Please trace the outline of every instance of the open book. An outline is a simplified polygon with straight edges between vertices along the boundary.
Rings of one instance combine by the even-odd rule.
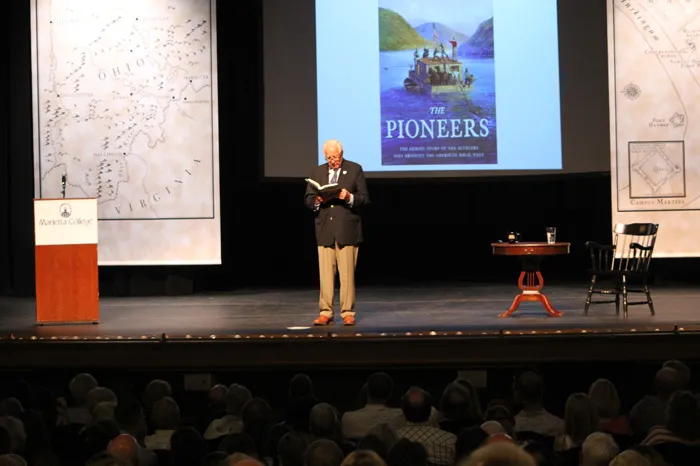
[[[308,178],[304,180],[315,189],[318,193],[323,195],[330,194],[340,191],[339,185],[336,183],[332,183],[324,185],[321,185],[317,182],[312,179]]]

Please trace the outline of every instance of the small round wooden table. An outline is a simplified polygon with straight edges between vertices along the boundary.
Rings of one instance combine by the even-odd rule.
[[[530,242],[524,243],[492,243],[493,255],[516,256],[520,259],[522,269],[518,281],[518,287],[523,291],[514,300],[509,309],[498,316],[502,318],[511,316],[523,301],[540,301],[551,317],[562,317],[562,312],[555,310],[547,297],[539,291],[543,288],[544,281],[539,268],[545,256],[569,254],[570,248],[570,243],[562,243]]]

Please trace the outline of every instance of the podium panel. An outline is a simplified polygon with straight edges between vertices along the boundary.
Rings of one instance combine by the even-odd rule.
[[[64,324],[99,323],[98,237],[97,232],[97,199],[35,199],[34,205],[35,223],[36,322],[38,324]]]

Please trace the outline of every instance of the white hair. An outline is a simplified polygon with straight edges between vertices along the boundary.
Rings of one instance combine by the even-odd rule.
[[[481,424],[481,429],[489,435],[494,435],[507,434],[507,433],[501,424],[497,421],[493,420],[489,420]]]
[[[641,454],[636,451],[632,450],[626,450],[621,453],[614,458],[612,462],[609,462],[610,466],[651,466],[651,462],[645,457]]]
[[[587,437],[583,443],[581,453],[581,466],[606,466],[619,454],[619,448],[612,436],[602,432],[594,432]]]
[[[332,148],[336,148],[342,155],[343,151],[343,148],[342,143],[338,140],[334,139],[330,139],[325,142],[323,146],[323,150],[324,154],[327,153],[328,150]]]

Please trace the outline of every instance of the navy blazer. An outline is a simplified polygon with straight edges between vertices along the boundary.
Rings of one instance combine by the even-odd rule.
[[[343,159],[337,183],[342,188],[354,195],[353,203],[351,207],[347,201],[338,199],[323,203],[316,209],[315,200],[317,193],[309,184],[307,187],[304,200],[306,206],[314,212],[315,218],[315,229],[317,245],[322,246],[333,247],[337,241],[340,246],[349,245],[359,245],[363,240],[362,225],[360,212],[370,201],[363,169],[358,163]],[[329,168],[327,163],[315,168],[309,177],[322,185],[329,183]]]

